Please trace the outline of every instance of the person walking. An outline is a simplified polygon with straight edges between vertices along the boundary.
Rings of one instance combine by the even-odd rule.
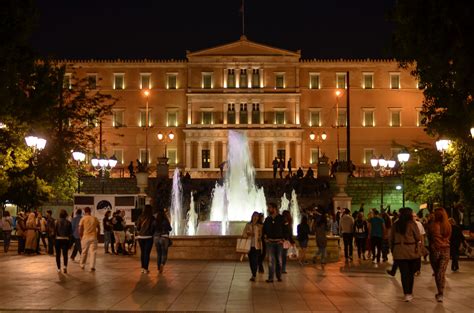
[[[351,214],[349,209],[345,208],[343,215],[340,220],[339,231],[342,234],[344,246],[344,254],[346,262],[352,262],[353,258],[353,238],[354,224],[354,220]]]
[[[121,210],[117,210],[112,220],[112,227],[114,235],[116,245],[115,250],[115,254],[118,255],[121,249],[123,255],[128,255],[126,248],[125,239],[125,226],[126,224],[124,219],[125,211]]]
[[[389,246],[389,242],[391,227],[392,225],[390,216],[386,213],[384,211],[381,216],[384,221],[383,235],[382,240],[382,259],[383,263],[388,261],[388,256],[390,248]]]
[[[40,248],[40,238],[42,243],[45,250],[46,251],[48,250],[46,241],[47,235],[47,222],[45,218],[43,217],[41,212],[37,212],[37,225],[39,233],[37,248],[36,253],[40,254],[41,249]]]
[[[66,275],[67,271],[68,259],[68,252],[70,239],[73,235],[72,226],[71,222],[67,220],[68,214],[63,208],[59,215],[59,219],[55,223],[55,236],[56,234],[55,242],[56,258],[57,272],[60,273],[61,271],[61,253],[63,256],[63,262],[64,264],[63,271]]]
[[[106,211],[106,212],[102,221],[102,224],[104,232],[104,250],[105,254],[111,253],[109,251],[109,247],[111,247],[112,253],[115,254],[115,250],[113,241],[112,240],[113,236],[112,223],[110,216],[111,216],[111,211]]]
[[[323,211],[315,223],[315,232],[316,246],[318,247],[318,251],[314,257],[314,263],[316,263],[316,259],[319,254],[320,257],[320,262],[322,270],[324,270],[326,262],[326,258],[327,254],[326,252],[327,244],[327,235],[328,229],[327,214]]]
[[[412,210],[408,208],[402,208],[400,211],[400,215],[398,221],[394,223],[390,238],[390,243],[394,260],[396,261],[400,269],[401,275],[401,279],[404,295],[404,301],[408,302],[413,299],[413,290],[415,273],[417,269],[417,263],[420,258],[419,248],[421,237],[417,226],[412,217]]]
[[[38,230],[36,218],[35,213],[32,212],[28,214],[28,217],[25,224],[26,226],[25,238],[26,236],[25,244],[25,253],[27,254],[31,254],[37,251],[38,238],[38,234],[37,230]]]
[[[144,209],[143,212],[138,219],[136,224],[137,226],[138,235],[137,237],[140,248],[141,256],[141,273],[145,274],[149,273],[149,268],[150,256],[153,245],[153,236],[155,232],[155,219],[154,219],[152,206],[147,204]]]
[[[8,253],[10,245],[11,239],[11,235],[13,227],[13,220],[8,211],[4,211],[4,214],[2,218],[2,228],[4,244],[4,253]]]
[[[278,171],[279,163],[277,158],[276,156],[272,163],[273,171],[273,178],[276,179],[277,171]]]
[[[261,236],[262,248],[260,252],[259,259],[259,270],[258,268],[259,273],[264,273],[264,268],[263,263],[265,259],[266,255],[266,246],[264,237],[263,232],[264,215],[263,213],[259,213],[259,217],[258,222],[261,226],[262,224],[262,232]]]
[[[48,242],[48,249],[47,253],[50,255],[54,255],[55,243],[55,235],[56,237],[55,231],[56,225],[56,221],[53,217],[53,215],[52,210],[47,210],[46,221],[47,234]]]
[[[305,214],[302,218],[301,222],[297,227],[297,239],[299,243],[300,247],[300,256],[299,261],[301,265],[305,264],[307,263],[306,258],[306,253],[309,241],[310,227],[308,223],[308,218]]]
[[[434,296],[438,302],[443,302],[444,289],[445,285],[445,274],[450,258],[450,245],[449,240],[451,236],[452,230],[451,224],[449,223],[447,214],[444,208],[437,208],[434,212],[434,220],[428,227],[428,233],[430,256],[430,261],[434,274],[438,293]]]
[[[382,244],[384,229],[384,220],[379,216],[379,212],[375,209],[373,211],[373,217],[369,221],[369,229],[370,239],[372,251],[372,260],[374,264],[380,263]]]
[[[449,221],[451,225],[452,229],[450,240],[450,254],[452,262],[451,263],[451,268],[452,272],[456,272],[459,271],[459,253],[461,245],[461,244],[465,244],[466,246],[466,240],[462,232],[462,229],[456,223],[455,219],[449,217]]]
[[[289,158],[287,164],[288,171],[290,178],[292,175],[292,158]]]
[[[360,260],[366,260],[365,252],[366,250],[366,243],[368,235],[368,228],[367,223],[364,219],[364,217],[363,213],[359,212],[357,216],[357,218],[354,224],[354,235],[357,248],[357,253],[359,261]]]
[[[19,212],[17,216],[16,223],[16,235],[18,242],[18,254],[20,255],[24,253],[25,252],[26,238],[26,225],[25,216],[24,212]]]
[[[269,256],[268,273],[268,279],[265,281],[268,283],[272,283],[275,275],[280,283],[282,281],[281,277],[282,255],[284,236],[284,220],[282,216],[278,213],[278,209],[275,203],[268,203],[267,206],[268,215],[264,222],[263,228],[263,232],[265,240],[266,246],[266,250]]]
[[[249,281],[255,282],[259,263],[259,256],[261,255],[262,243],[261,239],[262,237],[262,230],[263,226],[259,222],[259,212],[253,212],[250,222],[246,224],[242,236],[244,238],[250,238],[251,240],[250,250],[248,253],[249,263],[252,275]]]
[[[281,180],[283,177],[283,173],[285,169],[285,163],[283,158],[280,158],[280,160],[278,164],[279,170],[279,176]]]
[[[282,214],[282,215],[284,219],[284,240],[282,254],[282,273],[285,274],[287,273],[286,268],[289,248],[295,244],[295,243],[293,239],[293,220],[290,211],[286,210],[284,210]]]
[[[79,230],[79,225],[80,221],[82,218],[82,209],[77,209],[74,217],[71,222],[73,233],[74,247],[72,253],[70,257],[73,262],[75,261],[75,256],[76,258],[77,253],[82,254],[81,240]]]
[[[162,210],[158,212],[156,219],[156,225],[154,235],[154,242],[157,252],[157,264],[159,273],[163,273],[165,264],[167,260],[168,250],[171,243],[169,236],[169,234],[172,230],[169,220],[164,211]]]
[[[79,232],[81,240],[82,254],[81,252],[80,266],[83,270],[89,256],[90,271],[95,271],[96,255],[98,240],[98,236],[100,233],[100,224],[97,218],[91,215],[91,208],[87,206],[84,210],[85,216],[80,220],[79,225]]]

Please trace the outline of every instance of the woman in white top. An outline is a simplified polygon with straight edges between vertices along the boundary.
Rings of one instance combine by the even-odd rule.
[[[248,253],[249,262],[252,274],[250,281],[255,281],[256,275],[258,269],[259,261],[259,256],[261,255],[262,243],[261,239],[262,237],[262,231],[263,225],[259,223],[259,212],[253,212],[250,222],[246,224],[242,236],[244,238],[250,238],[251,240],[250,250]]]

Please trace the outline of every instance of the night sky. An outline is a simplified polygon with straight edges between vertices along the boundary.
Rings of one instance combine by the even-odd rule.
[[[127,1],[117,0],[37,0],[40,15],[37,29],[33,38],[33,45],[41,55],[59,58],[157,58],[161,59],[176,58],[184,58],[186,50],[194,51],[238,40],[241,34],[241,17],[240,12],[241,0],[222,0],[216,1],[200,0],[131,0]],[[390,57],[390,43],[393,26],[387,21],[387,13],[393,6],[396,0],[366,0],[362,1],[344,0],[332,1],[304,0],[281,1],[277,0],[245,0],[246,35],[250,40],[290,50],[302,49],[303,58],[363,58]]]

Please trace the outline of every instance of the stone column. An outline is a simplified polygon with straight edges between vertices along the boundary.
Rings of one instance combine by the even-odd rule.
[[[273,151],[272,160],[276,157],[277,157],[278,142],[277,141],[273,141],[273,148],[272,146],[273,150],[271,151]]]
[[[226,126],[227,122],[227,118],[228,104],[224,103],[223,106],[223,124],[225,124]]]
[[[291,145],[290,147],[291,142],[289,141],[285,141],[285,157],[287,162],[291,156]],[[286,167],[286,164],[285,165]]]
[[[296,163],[294,163],[294,167],[297,169],[298,167],[302,166],[301,144],[301,142],[299,141],[297,142],[296,143]]]
[[[260,114],[260,124],[264,124],[265,122],[264,117],[265,119],[264,108],[264,104],[262,103],[259,104]]]
[[[259,155],[259,164],[261,169],[264,169],[265,167],[265,143],[264,141],[260,141],[259,144],[259,150],[260,148]]]
[[[300,103],[299,99],[297,99],[295,105],[295,124],[300,124]]]
[[[227,161],[227,143],[228,142],[224,141],[222,143],[222,156],[223,162],[226,161]]]
[[[215,155],[215,141],[211,141],[213,142],[209,142],[210,150],[210,169],[212,169],[216,168]]]
[[[198,142],[197,160],[197,166],[198,170],[202,170],[202,151],[203,145],[202,147],[202,142],[200,139]]]
[[[188,125],[192,124],[192,103],[190,102],[188,102],[187,117],[187,123]]]
[[[192,143],[190,141],[186,141],[185,146],[186,144],[186,167],[187,169],[191,169],[192,167],[192,152],[191,154],[192,147]]]
[[[240,124],[240,103],[235,103],[235,122],[236,124]]]

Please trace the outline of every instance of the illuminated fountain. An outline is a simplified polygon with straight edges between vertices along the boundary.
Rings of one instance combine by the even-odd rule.
[[[249,221],[252,214],[255,211],[262,213],[266,211],[266,201],[263,188],[258,188],[255,184],[255,170],[253,166],[246,136],[240,132],[234,131],[229,131],[228,140],[227,170],[222,185],[216,183],[213,193],[210,218],[210,222],[201,222],[198,227],[197,235],[240,235],[245,221]]]
[[[290,207],[290,213],[292,217],[293,221],[293,234],[296,235],[297,233],[297,226],[300,222],[301,221],[301,217],[299,205],[297,200],[297,196],[295,190],[293,189],[291,194]]]
[[[186,233],[189,236],[194,236],[196,233],[198,222],[198,215],[195,210],[195,206],[194,199],[192,192],[191,191],[190,200],[190,208],[187,214],[187,219],[186,217],[187,222]]]
[[[172,183],[171,202],[170,212],[171,218],[171,225],[173,229],[172,232],[173,235],[183,235],[181,228],[183,221],[183,206],[182,187],[180,179],[180,172],[178,167],[174,171]]]
[[[280,214],[282,214],[284,210],[289,210],[290,201],[287,199],[286,194],[287,193],[283,193],[283,196],[281,197],[280,204],[280,211],[279,209]]]

